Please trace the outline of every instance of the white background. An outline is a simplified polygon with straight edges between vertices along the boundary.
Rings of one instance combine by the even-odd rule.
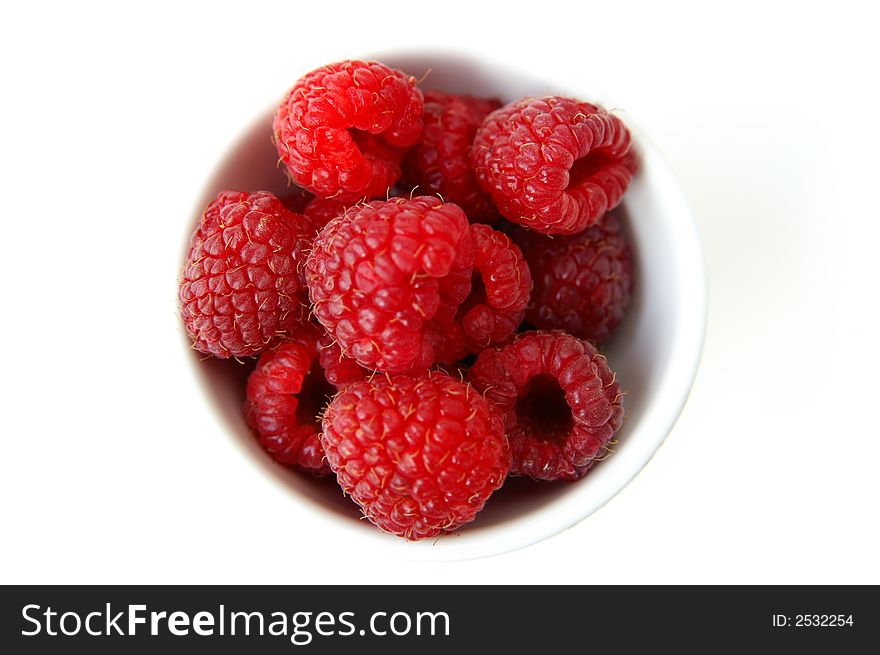
[[[876,17],[868,16],[868,3],[837,2],[827,9],[764,1],[755,3],[425,3],[278,3],[20,4],[3,6],[0,28],[3,94],[0,151],[2,188],[2,452],[0,456],[0,582],[514,582],[879,583],[880,442],[878,328],[878,129]],[[673,165],[701,229],[710,283],[710,312],[704,357],[690,401],[671,435],[647,468],[609,504],[571,530],[523,551],[476,561],[436,564],[367,558],[291,501],[289,513],[274,518],[302,529],[295,543],[279,543],[272,525],[252,503],[282,492],[266,476],[244,475],[240,450],[217,434],[222,428],[182,359],[173,285],[193,207],[211,170],[238,133],[291,86],[299,72],[335,60],[408,45],[491,54],[525,70],[575,76],[584,70],[636,118]]]

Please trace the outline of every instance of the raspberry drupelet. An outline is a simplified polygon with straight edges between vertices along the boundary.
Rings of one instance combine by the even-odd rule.
[[[327,224],[318,235],[306,263],[306,273],[314,315],[344,352],[366,368],[393,373],[429,369],[461,303],[470,292],[474,256],[473,241],[466,216],[457,206],[434,197],[417,197],[411,200],[399,198],[356,205]]]
[[[541,98],[523,98],[489,114],[476,133],[471,151],[471,161],[479,188],[490,195],[503,216],[516,223],[545,234],[574,234],[598,222],[608,211],[618,205],[635,172],[636,162],[631,146],[630,133],[620,119],[596,105],[562,97],[552,96]]]
[[[316,229],[304,216],[288,211],[273,194],[263,191],[251,193],[224,190],[207,207],[192,238],[179,289],[181,319],[195,349],[220,358],[255,356],[307,318],[306,289],[300,269]]]
[[[632,290],[633,267],[632,256],[618,217],[612,212],[598,224],[575,235],[550,238],[526,229],[517,229],[512,232],[513,239],[519,245],[532,273],[534,288],[526,318],[533,327],[544,329],[562,329],[577,337],[600,343],[608,339],[622,319],[629,304]]]
[[[333,340],[330,336],[321,330],[321,335],[318,341],[318,363],[327,382],[334,386],[338,391],[355,382],[363,379],[370,373],[349,356],[344,355],[338,343]]]
[[[414,78],[380,63],[348,60],[319,68],[301,78],[277,109],[273,123],[274,140],[280,157],[292,181],[322,198],[332,197],[342,201],[355,201],[384,195],[400,176],[400,163],[408,148],[418,141],[422,131],[423,98]]]
[[[325,341],[318,329],[309,323],[297,329],[282,342],[263,353],[247,381],[245,411],[246,420],[261,446],[279,463],[300,468],[319,475],[330,473],[319,438],[320,415],[328,401],[337,391],[366,376],[366,372]]]
[[[502,413],[512,456],[511,473],[531,477],[538,480],[574,480],[584,476],[594,463],[610,451],[609,446],[623,419],[622,395],[614,373],[610,369],[606,359],[590,344],[561,331],[532,331],[521,334],[500,350],[488,349],[482,352],[468,372],[467,380]]]
[[[500,417],[481,396],[468,385],[441,372],[434,371],[417,377],[377,375],[369,380],[354,383],[334,398],[324,413],[322,441],[329,464],[341,486],[362,509],[365,516],[383,530],[411,540],[430,538],[453,530],[473,520],[492,493],[503,484],[509,468],[509,452]]]
[[[458,204],[472,222],[495,223],[501,218],[488,196],[478,189],[469,161],[469,151],[476,131],[487,114],[501,106],[498,100],[446,93],[441,91],[426,91],[424,97],[424,131],[421,140],[415,148],[409,152],[403,162],[403,175],[400,186],[404,189],[417,188],[421,195],[439,194],[444,200]]]
[[[344,214],[347,209],[355,203],[345,203],[333,198],[315,198],[306,204],[303,210],[303,214],[319,229],[323,228],[331,220],[340,215]]]

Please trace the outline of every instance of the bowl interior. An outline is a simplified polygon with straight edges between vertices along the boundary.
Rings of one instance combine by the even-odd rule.
[[[334,479],[321,480],[275,465],[256,443],[245,424],[241,410],[245,380],[254,363],[201,359],[189,351],[202,386],[229,428],[229,433],[251,457],[248,465],[258,465],[291,491],[289,502],[310,503],[316,510],[332,517],[339,528],[408,557],[454,559],[480,556],[510,550],[539,540],[573,525],[607,501],[641,469],[668,433],[684,403],[694,375],[702,344],[705,309],[704,277],[697,238],[688,211],[668,169],[624,112],[618,112],[632,129],[642,165],[624,199],[620,212],[634,251],[636,274],[633,300],[625,320],[610,343],[603,348],[624,392],[626,415],[613,456],[595,466],[585,478],[575,483],[543,484],[512,477],[471,524],[454,533],[431,542],[408,543],[384,534],[360,519],[357,507],[343,496]],[[420,78],[427,74],[421,87],[496,96],[507,102],[525,95],[559,94],[600,101],[585,82],[559,86],[512,72],[497,65],[443,55],[383,55],[374,57]],[[253,190],[266,189],[282,196],[288,189],[285,177],[276,165],[277,155],[270,141],[272,110],[267,110],[233,146],[204,189],[190,227],[194,227],[204,206],[222,189]]]

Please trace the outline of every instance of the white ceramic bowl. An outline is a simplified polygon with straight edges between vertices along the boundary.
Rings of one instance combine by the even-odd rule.
[[[626,415],[614,454],[576,483],[541,484],[513,477],[490,500],[472,524],[439,539],[410,543],[383,533],[360,518],[355,505],[343,497],[334,480],[318,480],[274,465],[249,433],[241,413],[246,367],[216,360],[201,361],[184,343],[181,356],[189,357],[200,381],[245,453],[241,466],[259,466],[289,490],[280,506],[265,508],[275,516],[284,515],[285,503],[307,504],[344,537],[365,548],[377,546],[389,555],[428,560],[467,559],[501,553],[529,545],[571,527],[608,501],[642,469],[669,433],[685,403],[695,375],[703,345],[706,309],[705,275],[697,232],[683,197],[669,169],[629,115],[615,109],[632,131],[642,165],[625,196],[622,215],[635,253],[636,271],[634,298],[624,322],[605,351],[624,392]],[[464,59],[446,54],[397,54],[371,56],[420,78],[430,68],[431,72],[423,87],[496,96],[507,102],[526,95],[560,94],[587,100],[608,101],[582,80],[559,81],[534,79],[485,60]],[[232,148],[211,177],[197,203],[200,211],[221,189],[285,191],[286,183],[269,138],[272,108],[260,117]],[[279,83],[279,100],[301,73],[292,69],[290,79]],[[291,540],[302,534],[301,527],[290,525]]]

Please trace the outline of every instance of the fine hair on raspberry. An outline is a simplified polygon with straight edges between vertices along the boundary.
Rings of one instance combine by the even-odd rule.
[[[245,415],[248,424],[262,447],[280,464],[296,467],[320,475],[329,473],[319,439],[321,414],[327,401],[340,389],[357,380],[363,379],[367,373],[351,361],[341,357],[339,351],[323,344],[320,331],[309,323],[298,328],[284,340],[262,354],[255,369],[248,378],[246,390]]]
[[[467,218],[459,207],[435,197],[418,197],[411,199],[399,198],[356,205],[328,223],[317,236],[305,266],[313,314],[345,353],[366,368],[393,373],[429,369],[460,305],[470,292],[474,257],[473,242]]]
[[[595,463],[611,452],[610,445],[623,420],[622,393],[608,362],[590,343],[560,331],[533,331],[520,334],[502,349],[484,349],[468,372],[467,379],[501,412],[512,455],[511,473],[531,477],[537,480],[573,480],[583,477]]]
[[[578,337],[600,344],[610,337],[623,318],[630,302],[633,284],[633,263],[631,251],[618,216],[613,211],[595,225],[575,235],[550,237],[523,229],[512,230],[512,236],[521,248],[533,276],[534,288],[525,318],[531,326],[543,329],[562,329]]]
[[[452,202],[460,206],[472,222],[496,223],[501,217],[488,196],[478,188],[470,163],[469,154],[474,135],[486,115],[502,106],[499,100],[429,90],[424,93],[424,130],[421,140],[407,155],[403,162],[403,176],[400,185],[405,189],[416,188],[421,195],[437,194],[448,202]]]
[[[179,289],[181,318],[195,349],[220,358],[256,356],[302,322],[308,314],[305,285],[300,270],[315,232],[314,228],[305,217],[287,210],[277,197],[266,191],[251,192],[223,191],[208,205],[192,238]]]
[[[333,219],[345,213],[346,210],[355,203],[347,202],[342,202],[335,198],[318,198],[314,198],[305,205],[302,212],[311,222],[319,230]]]
[[[471,160],[479,188],[491,196],[502,215],[511,221],[545,234],[574,234],[597,222],[620,202],[636,168],[629,131],[620,119],[597,105],[557,96],[526,98],[509,104],[489,114],[475,135],[471,153]]]
[[[292,181],[322,198],[332,197],[342,201],[355,201],[384,195],[400,176],[400,164],[407,148],[417,143],[422,131],[423,96],[413,77],[380,63],[349,60],[318,68],[301,78],[279,106],[274,116],[273,135],[279,156]]]
[[[474,243],[475,258],[471,292],[459,308],[455,320],[437,357],[440,362],[451,363],[471,353],[478,353],[490,346],[503,343],[516,331],[524,318],[532,287],[532,276],[519,247],[505,234],[487,225],[471,224],[471,232]]]
[[[352,384],[332,400],[324,415],[322,441],[329,464],[342,488],[361,508],[365,516],[381,529],[411,540],[430,538],[455,529],[473,520],[492,494],[505,480],[510,464],[508,447],[500,417],[484,398],[467,384],[444,373],[434,371],[415,377],[404,375],[377,375],[370,379]]]

